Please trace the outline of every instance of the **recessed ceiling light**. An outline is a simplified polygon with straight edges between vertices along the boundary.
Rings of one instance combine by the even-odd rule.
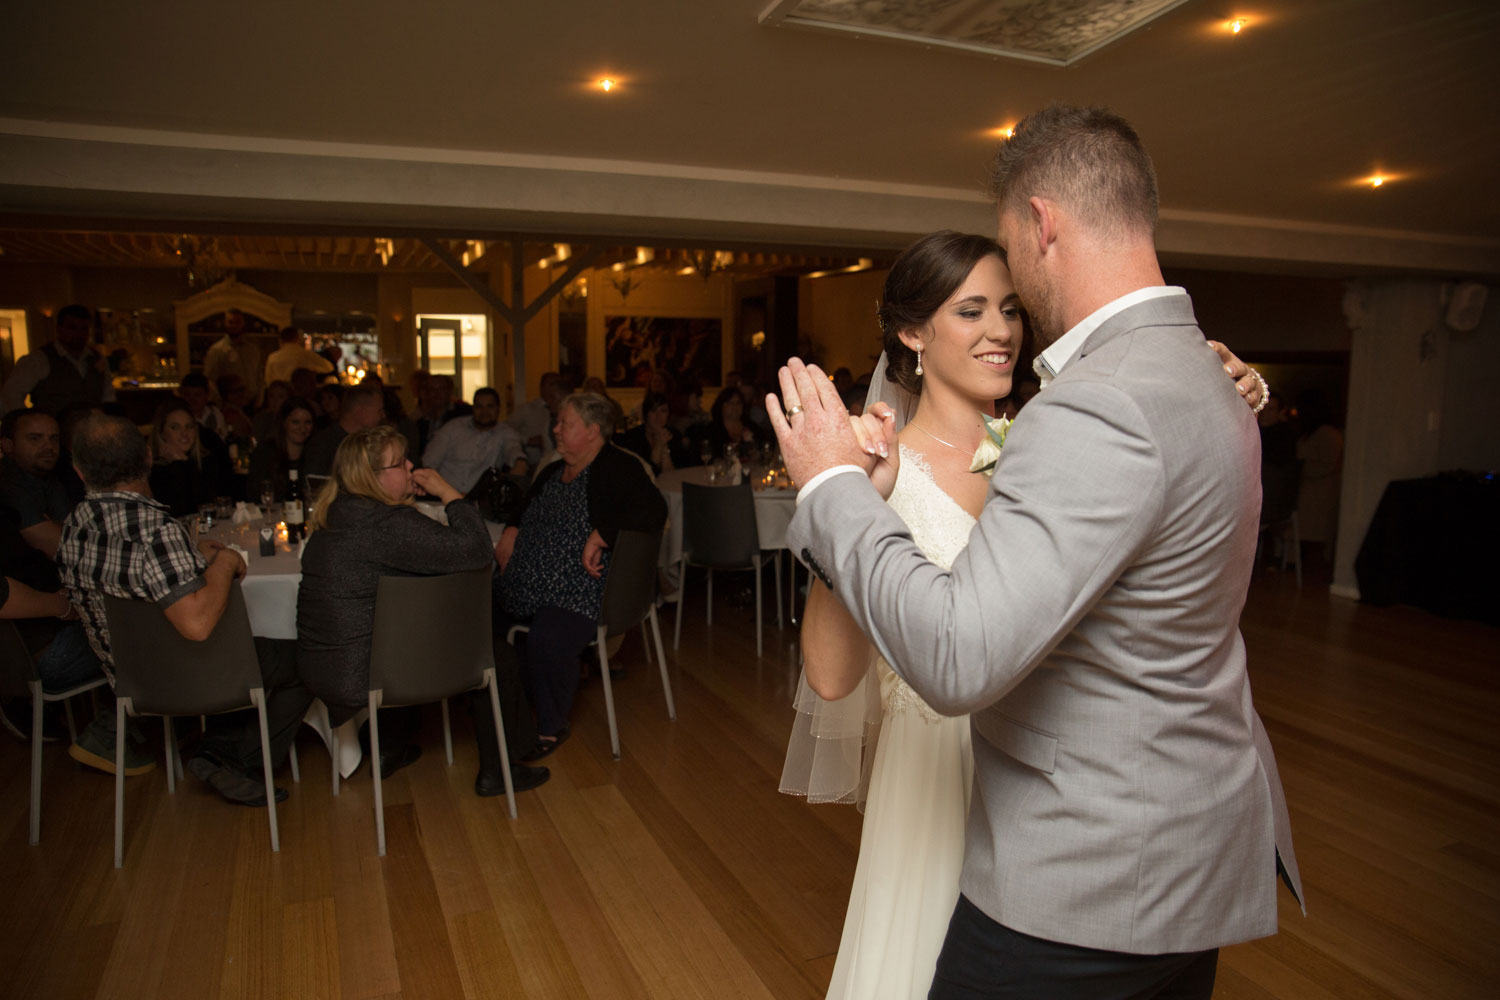
[[[1372,188],[1378,188],[1384,185],[1386,181],[1386,177],[1380,174],[1376,174],[1369,179],[1369,182]]]
[[[1010,124],[991,130],[991,135],[996,138],[1003,139],[1009,139],[1013,137],[1016,125]]]
[[[618,85],[618,81],[611,77],[604,77],[598,80],[598,85],[600,89],[607,93],[612,92]]]
[[[1226,26],[1228,31],[1232,34],[1239,35],[1247,25],[1247,20],[1243,17],[1231,19]]]

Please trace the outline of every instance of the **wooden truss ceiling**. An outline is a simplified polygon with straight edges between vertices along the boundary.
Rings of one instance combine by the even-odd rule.
[[[379,238],[367,236],[190,235],[161,233],[0,229],[0,263],[36,263],[78,266],[186,268],[192,259],[199,266],[226,272],[238,270],[300,270],[350,272],[445,272],[445,264],[417,238]],[[675,247],[608,246],[596,266],[622,265],[680,269],[709,267],[747,277],[775,274],[790,275],[888,265],[889,260],[769,251],[720,251]],[[510,246],[506,241],[435,239],[456,258],[465,258],[470,271],[484,273],[510,258]],[[553,267],[559,262],[554,243],[526,242],[526,259],[531,265],[546,259]]]

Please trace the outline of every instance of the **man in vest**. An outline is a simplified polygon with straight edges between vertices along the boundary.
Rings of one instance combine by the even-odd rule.
[[[0,413],[22,408],[29,393],[32,407],[56,414],[64,407],[74,403],[97,404],[116,400],[113,386],[103,355],[88,346],[93,313],[82,305],[69,305],[60,310],[57,317],[55,341],[22,357],[0,391]]]

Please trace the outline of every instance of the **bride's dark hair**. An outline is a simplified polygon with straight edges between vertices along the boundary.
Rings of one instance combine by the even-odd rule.
[[[887,377],[909,393],[920,394],[921,378],[915,373],[917,354],[900,340],[900,332],[924,327],[932,316],[963,282],[977,263],[989,256],[1002,256],[999,244],[987,237],[944,230],[924,236],[903,251],[895,261],[885,283],[883,296],[877,312],[887,359]]]

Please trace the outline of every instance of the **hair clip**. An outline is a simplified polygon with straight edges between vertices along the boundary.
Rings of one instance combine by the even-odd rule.
[[[882,306],[878,297],[875,301],[875,316],[878,327],[883,336],[885,333],[885,327],[882,315],[881,316]]]

